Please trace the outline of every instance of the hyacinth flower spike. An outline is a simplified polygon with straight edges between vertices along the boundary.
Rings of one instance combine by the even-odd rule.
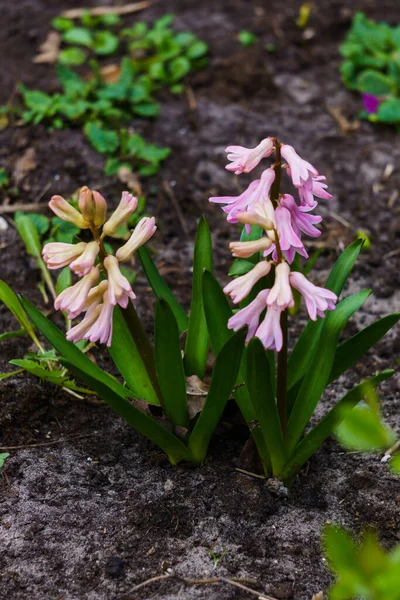
[[[225,151],[227,153],[227,157],[230,162],[225,168],[230,171],[234,171],[236,175],[243,173],[248,173],[256,167],[262,159],[270,156],[274,150],[274,144],[272,138],[265,138],[254,148],[250,149],[240,146],[228,146]]]

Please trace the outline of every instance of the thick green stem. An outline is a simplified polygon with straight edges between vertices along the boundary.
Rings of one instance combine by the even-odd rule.
[[[288,354],[287,350],[288,334],[288,314],[286,309],[281,314],[281,326],[283,337],[283,343],[281,351],[278,353],[277,376],[277,405],[279,416],[280,416],[281,426],[284,437],[286,437],[287,427],[287,362]]]
[[[151,382],[163,408],[164,408],[164,404],[156,372],[154,353],[153,347],[144,329],[141,321],[131,301],[129,302],[127,308],[122,310],[123,315],[133,340],[139,352],[148,374]]]

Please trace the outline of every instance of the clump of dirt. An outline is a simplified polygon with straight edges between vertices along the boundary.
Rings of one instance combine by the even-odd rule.
[[[357,534],[366,524],[375,526],[388,549],[399,542],[400,482],[376,456],[346,453],[332,440],[326,442],[288,492],[235,470],[244,440],[223,427],[212,441],[209,458],[201,468],[171,467],[159,451],[129,428],[104,405],[77,401],[51,386],[20,375],[0,385],[1,446],[25,446],[12,451],[4,469],[8,478],[0,482],[1,503],[0,596],[14,598],[81,600],[199,598],[225,600],[250,596],[224,584],[188,587],[175,580],[164,580],[133,592],[135,585],[168,569],[187,579],[220,576],[255,579],[255,588],[279,599],[311,600],[312,594],[328,588],[330,579],[320,545],[321,531],[327,520],[344,524]],[[335,258],[360,229],[371,237],[371,251],[362,253],[346,294],[370,286],[374,293],[345,334],[351,334],[380,316],[399,309],[399,254],[394,253],[399,235],[398,190],[400,186],[398,134],[393,130],[361,122],[357,132],[344,137],[327,107],[339,106],[344,116],[354,123],[360,108],[359,98],[344,90],[338,74],[339,58],[337,47],[350,23],[353,10],[352,2],[335,0],[323,9],[313,8],[306,36],[295,24],[299,4],[293,0],[249,3],[171,0],[167,8],[176,14],[176,27],[191,30],[210,44],[211,58],[209,68],[188,78],[196,100],[196,111],[190,111],[185,97],[163,96],[161,117],[152,123],[132,122],[132,126],[156,143],[171,146],[173,151],[158,177],[148,183],[149,210],[156,215],[160,231],[155,240],[157,264],[187,309],[190,298],[191,257],[196,219],[205,212],[210,222],[215,250],[216,275],[226,283],[229,260],[227,245],[234,233],[217,208],[207,203],[209,195],[236,193],[248,182],[224,171],[224,148],[230,143],[255,144],[264,135],[275,135],[292,145],[326,175],[334,200],[319,205],[325,222],[323,236],[309,245],[310,253],[322,243],[324,250],[313,273],[314,280],[323,282]],[[37,167],[21,180],[18,202],[47,201],[53,193],[69,194],[85,183],[100,190],[115,204],[123,188],[103,174],[103,159],[88,146],[79,130],[51,131],[39,126],[10,128],[0,132],[0,164],[12,174],[17,160],[30,148],[34,148]],[[64,9],[80,4],[72,0],[50,5],[42,0],[26,0],[4,6],[2,35],[5,52],[0,89],[3,103],[12,97],[16,82],[49,91],[57,85],[50,68],[30,62],[40,42],[45,39],[51,18]],[[36,285],[40,277],[11,224],[1,235],[2,279],[47,311]],[[361,377],[394,365],[400,342],[392,332],[365,359],[328,390],[318,410],[318,417]],[[394,428],[399,428],[398,377],[381,386],[385,418]],[[365,0],[357,5],[371,17],[395,24],[398,13],[395,0],[378,4]],[[140,314],[150,332],[153,300],[147,284],[140,276],[135,284]],[[1,344],[0,371],[9,370],[8,361],[29,351],[30,342],[23,338]],[[250,49],[241,48],[236,36],[242,28],[256,32],[260,40]],[[161,183],[167,180],[183,213],[187,234]],[[18,327],[5,308],[0,306],[2,331]],[[139,15],[151,22],[166,9],[158,3]],[[266,52],[265,44],[276,45],[276,52]],[[225,554],[216,567],[213,558]],[[302,326],[292,325],[293,336]]]

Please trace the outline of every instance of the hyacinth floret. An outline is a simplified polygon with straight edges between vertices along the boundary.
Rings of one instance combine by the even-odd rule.
[[[123,192],[119,205],[107,221],[107,202],[99,192],[90,190],[86,185],[80,191],[77,209],[60,196],[53,196],[49,204],[54,213],[63,220],[73,223],[81,229],[90,229],[94,241],[71,244],[53,242],[45,245],[42,252],[48,268],[56,269],[68,266],[80,279],[59,294],[55,301],[55,309],[64,311],[72,321],[84,312],[84,318],[67,332],[68,341],[78,342],[83,339],[103,343],[110,347],[112,341],[113,311],[117,304],[124,308],[136,297],[129,282],[120,270],[120,263],[129,261],[138,249],[152,237],[157,229],[154,217],[141,219],[124,245],[118,249],[115,256],[107,252],[104,243],[104,238],[114,236],[119,228],[126,223],[137,207],[138,199],[128,192]]]
[[[304,234],[314,239],[322,233],[316,226],[322,220],[321,216],[311,213],[318,205],[317,199],[329,200],[332,196],[327,192],[326,177],[318,173],[314,166],[299,156],[291,145],[279,143],[275,138],[265,138],[258,146],[249,149],[241,146],[229,146],[226,150],[230,163],[226,168],[238,175],[252,171],[265,158],[269,158],[275,150],[275,162],[264,170],[259,178],[252,182],[243,193],[235,197],[226,196],[209,198],[210,202],[221,204],[229,223],[243,223],[249,234],[253,225],[262,228],[262,234],[257,240],[230,242],[230,249],[234,257],[247,259],[258,254],[260,261],[246,274],[235,279],[224,288],[224,292],[231,297],[235,304],[250,296],[254,285],[264,282],[264,287],[249,304],[234,314],[228,321],[228,327],[236,331],[244,326],[248,327],[246,343],[254,336],[259,338],[266,349],[279,351],[283,348],[282,318],[288,309],[294,306],[293,288],[303,296],[310,319],[324,318],[326,310],[334,310],[338,298],[332,291],[314,285],[300,272],[290,270],[296,254],[309,258],[302,238]],[[280,194],[280,175],[284,169],[298,192],[298,202],[290,193]]]

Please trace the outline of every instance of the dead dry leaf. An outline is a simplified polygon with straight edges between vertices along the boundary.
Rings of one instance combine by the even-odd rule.
[[[16,162],[14,167],[13,174],[14,181],[16,186],[18,186],[28,173],[36,168],[35,153],[35,149],[30,146],[24,153]]]
[[[60,16],[71,19],[76,19],[87,13],[93,16],[100,16],[108,14],[114,14],[123,15],[137,12],[149,7],[157,1],[155,0],[143,0],[142,2],[130,3],[120,6],[101,6],[82,8],[75,8],[64,11]]]
[[[198,377],[195,374],[186,378],[187,388],[187,394],[194,396],[203,396],[208,394],[209,388],[210,386],[204,382]]]
[[[345,117],[342,112],[342,108],[338,106],[327,106],[327,110],[332,117],[337,123],[339,127],[341,134],[345,136],[350,133],[353,133],[359,130],[360,126],[360,122],[358,120],[350,121]]]
[[[320,593],[315,594],[312,599],[313,600],[323,600],[323,592],[318,592]]]
[[[33,59],[33,63],[54,63],[57,61],[60,51],[61,40],[61,36],[58,32],[54,31],[50,31],[45,41],[41,44],[40,48],[40,52]]]
[[[121,72],[121,70],[120,65],[116,64],[112,64],[102,67],[100,72],[103,80],[106,84],[109,84],[116,83],[119,79]]]
[[[124,183],[129,187],[130,191],[134,192],[138,196],[142,196],[143,194],[140,182],[138,176],[134,173],[129,168],[125,166],[121,166],[118,172],[118,177],[121,182]]]

